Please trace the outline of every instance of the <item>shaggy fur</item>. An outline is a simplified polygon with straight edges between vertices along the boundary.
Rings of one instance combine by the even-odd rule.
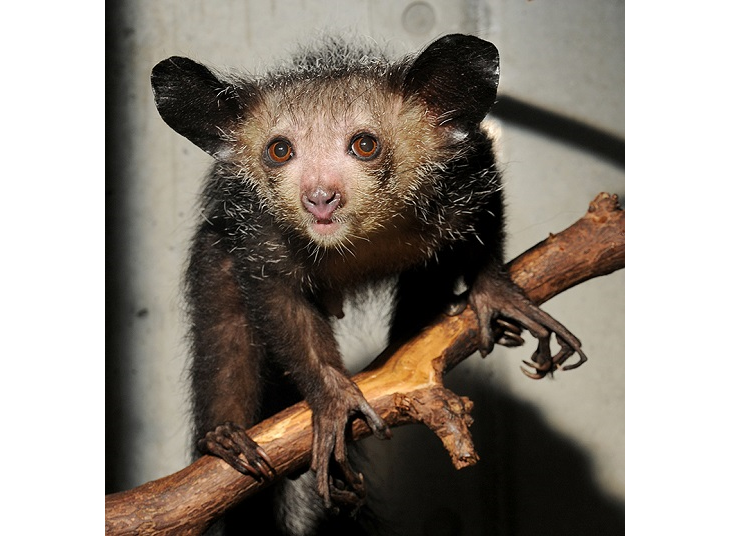
[[[152,78],[157,107],[167,123],[217,159],[203,191],[201,221],[193,241],[186,282],[192,329],[192,382],[195,437],[200,451],[261,464],[252,446],[245,448],[232,430],[246,428],[303,396],[313,409],[315,442],[312,472],[287,485],[280,517],[287,534],[308,534],[329,517],[326,500],[330,455],[335,454],[331,471],[342,468],[345,487],[361,492],[360,484],[346,472],[348,460],[341,456],[344,424],[353,415],[366,417],[377,436],[388,432],[345,373],[330,322],[340,314],[343,297],[379,280],[396,276],[399,280],[391,335],[394,340],[414,332],[454,302],[457,280],[470,288],[479,275],[493,280],[502,278],[503,210],[501,176],[496,166],[492,144],[480,124],[495,99],[498,76],[497,50],[491,44],[470,36],[447,36],[417,55],[390,62],[377,51],[333,40],[298,56],[276,71],[256,78],[221,77],[187,58],[168,58],[155,67]],[[261,517],[271,509],[262,506],[242,524],[257,533],[270,530]],[[356,151],[358,138],[377,148],[372,155]],[[278,141],[280,161],[270,151]]]

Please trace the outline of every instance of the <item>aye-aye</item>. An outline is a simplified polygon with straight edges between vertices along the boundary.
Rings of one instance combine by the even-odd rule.
[[[292,59],[285,67],[261,77],[220,76],[190,59],[172,56],[153,67],[152,82],[156,105],[166,124],[215,158],[203,192],[201,220],[193,239],[186,279],[191,326],[194,424],[198,451],[219,456],[239,471],[263,480],[272,473],[272,461],[243,430],[302,396],[312,408],[314,439],[311,464],[323,505],[361,498],[364,483],[349,465],[344,447],[346,423],[354,416],[363,417],[376,436],[389,438],[390,430],[346,374],[331,323],[342,316],[342,299],[373,283],[390,278],[396,280],[390,340],[407,337],[441,313],[459,311],[467,302],[477,313],[481,328],[480,352],[486,356],[496,343],[518,345],[523,327],[540,341],[531,359],[537,378],[556,368],[570,369],[585,361],[578,339],[527,299],[503,271],[504,212],[501,177],[491,139],[481,123],[496,99],[499,71],[498,51],[493,44],[469,35],[449,35],[434,42],[420,53],[392,62],[372,50],[334,41]],[[554,357],[550,350],[550,333],[555,333],[561,348]],[[573,365],[562,365],[576,351],[581,359]],[[345,488],[328,477],[335,467]],[[458,295],[458,281],[466,291]]]

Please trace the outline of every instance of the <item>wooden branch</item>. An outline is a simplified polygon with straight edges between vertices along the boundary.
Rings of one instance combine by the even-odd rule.
[[[461,315],[443,318],[403,345],[387,349],[364,371],[354,378],[368,401],[390,426],[419,422],[424,423],[440,437],[457,469],[478,461],[469,432],[471,401],[457,396],[443,387],[442,380],[447,371],[476,351],[478,327],[474,312],[468,307]],[[218,458],[204,456],[188,467],[171,475],[124,492],[107,495],[105,499],[106,534],[111,535],[192,535],[202,533],[212,520],[265,485],[235,471]],[[541,303],[566,289],[591,278],[607,274],[624,267],[624,212],[617,207],[617,196],[601,193],[591,204],[587,214],[563,232],[550,236],[507,265],[511,278],[537,303]],[[247,432],[268,452],[279,477],[309,465],[312,437],[310,411],[306,403],[300,403],[255,426]],[[352,425],[352,437],[358,439],[369,434],[370,430],[360,419]]]

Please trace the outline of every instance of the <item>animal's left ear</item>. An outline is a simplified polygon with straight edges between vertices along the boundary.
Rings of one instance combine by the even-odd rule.
[[[441,124],[458,123],[463,124],[481,122],[495,101],[499,77],[499,55],[496,47],[491,43],[473,36],[460,34],[454,34],[440,38],[428,46],[413,62],[406,74],[403,88],[406,94],[418,94],[438,117]]]
[[[181,57],[172,57],[158,63],[152,70],[151,80],[156,106],[163,119],[170,127],[213,156],[218,157],[228,150],[231,144],[222,134],[241,121],[243,102],[250,100],[248,95],[241,96],[237,87],[220,80],[206,67],[190,59]]]

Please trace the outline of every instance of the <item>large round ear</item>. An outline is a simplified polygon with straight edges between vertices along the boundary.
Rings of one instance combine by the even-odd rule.
[[[221,81],[206,67],[187,58],[181,57],[172,57],[158,63],[152,70],[151,81],[157,109],[166,123],[176,131],[213,156],[218,157],[229,148],[230,142],[225,134],[241,119],[242,103],[238,88],[228,83]]]
[[[499,77],[499,55],[496,47],[491,43],[470,35],[454,34],[440,38],[428,46],[413,62],[406,75],[403,88],[406,94],[417,94],[425,101],[429,109],[435,112],[441,124],[454,124],[479,123],[485,116],[495,101]]]

